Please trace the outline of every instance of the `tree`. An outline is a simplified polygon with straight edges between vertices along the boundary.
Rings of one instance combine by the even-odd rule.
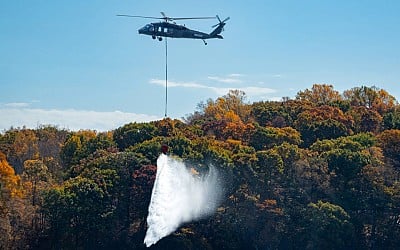
[[[38,187],[39,189],[43,188],[43,182],[48,182],[51,178],[51,176],[46,165],[44,164],[42,160],[28,160],[24,162],[24,169],[22,175],[24,181],[26,186],[28,186],[27,189],[31,194],[31,205],[34,206],[38,204]]]
[[[248,123],[250,115],[250,105],[245,103],[246,97],[245,92],[238,90],[230,90],[227,95],[218,98],[214,101],[211,99],[208,100],[206,104],[202,104],[198,105],[199,111],[192,115],[186,118],[186,119],[189,124],[202,123],[210,121],[220,120],[233,115],[235,115],[239,118],[234,118]],[[228,111],[232,114],[227,115]]]
[[[345,184],[350,180],[353,180],[361,171],[362,167],[374,160],[374,155],[370,155],[372,151],[368,151],[368,149],[374,146],[376,142],[375,137],[371,134],[364,133],[366,134],[359,134],[352,136],[343,137],[335,139],[319,141],[313,144],[310,149],[321,153],[319,155],[327,160],[330,171],[334,171],[337,180]]]
[[[394,129],[392,130],[387,130],[383,131],[378,137],[377,136],[379,144],[383,151],[383,153],[387,158],[391,160],[396,167],[400,167],[400,130]]]
[[[300,145],[301,142],[300,133],[296,130],[290,127],[279,128],[269,127],[263,127],[257,126],[254,131],[250,137],[249,145],[253,147],[257,150],[263,150],[268,149],[281,144],[284,142],[287,142],[291,144]]]
[[[104,241],[106,241],[110,224],[113,209],[112,198],[108,190],[111,184],[103,180],[114,178],[115,172],[109,171],[96,172],[102,175],[96,181],[92,179],[81,177],[81,176],[68,180],[62,187],[50,190],[44,197],[43,211],[49,220],[50,228],[49,232],[51,241],[50,243],[52,248],[58,248],[63,247],[72,248],[104,248]]]
[[[39,155],[42,160],[46,158],[52,158],[59,162],[61,161],[59,155],[61,150],[61,146],[63,145],[67,138],[69,132],[63,129],[58,129],[57,127],[49,126],[41,126],[34,131],[38,139],[38,147]]]
[[[318,140],[338,138],[339,137],[348,135],[352,133],[353,121],[351,117],[343,113],[339,108],[328,106],[321,106],[303,111],[298,117],[294,124],[295,128],[301,133],[304,146],[309,146],[313,143]]]
[[[349,90],[344,91],[343,95],[346,100],[349,100],[352,106],[363,106],[369,109],[373,109],[382,115],[386,112],[392,110],[397,103],[396,99],[386,91],[378,88],[374,86],[370,87],[364,86],[356,87]]]
[[[238,90],[230,90],[228,94],[215,100],[216,101],[209,99],[206,104],[199,104],[199,111],[185,119],[191,125],[198,124],[207,136],[215,136],[216,139],[223,140],[231,139],[238,140],[248,141],[249,133],[253,127],[250,121],[250,105],[245,103],[246,97],[245,92]]]
[[[321,199],[325,199],[328,197],[332,197],[334,191],[331,184],[331,178],[334,176],[329,170],[327,161],[315,154],[311,153],[307,151],[307,152],[303,154],[301,158],[293,163],[294,173],[295,171],[295,176],[294,180],[297,182],[298,188],[303,191],[302,199],[306,202],[310,202]]]
[[[151,196],[151,182],[155,177],[155,167],[150,165],[149,161],[139,154],[131,152],[116,152],[99,151],[82,161],[71,169],[73,178],[71,178],[59,187],[49,190],[45,195],[43,207],[43,211],[49,220],[48,238],[52,240],[53,248],[60,246],[91,248],[127,248],[127,244],[138,234],[144,234],[145,217],[148,203]],[[40,246],[45,246],[46,242],[42,242]],[[142,244],[143,237],[140,241]]]
[[[153,163],[155,164],[160,154],[161,150],[161,146],[167,142],[164,137],[154,137],[153,139],[147,140],[134,146],[128,148],[126,151],[129,152],[133,153],[134,152],[142,155]]]
[[[370,133],[362,133],[356,135],[338,138],[337,139],[320,141],[313,144],[310,148],[319,152],[319,157],[327,161],[330,178],[330,185],[333,192],[328,195],[331,202],[339,205],[347,211],[352,218],[352,224],[354,225],[355,231],[359,236],[356,244],[364,246],[368,245],[365,239],[361,237],[365,232],[366,228],[366,224],[371,225],[373,229],[376,225],[377,213],[372,211],[383,211],[388,203],[383,191],[387,188],[380,189],[376,184],[379,182],[370,178],[371,170],[383,168],[383,157],[380,149],[376,147],[376,138]],[[387,178],[385,182],[390,181]]]
[[[20,184],[20,178],[17,174],[16,176],[14,169],[8,164],[5,154],[0,151],[0,197],[3,202],[3,199],[6,200],[15,196],[17,196],[21,195]]]
[[[255,170],[258,173],[264,175],[266,180],[270,182],[272,174],[281,173],[283,172],[284,168],[284,163],[282,158],[278,153],[276,150],[267,150],[263,151],[259,151],[256,153],[257,159]]]
[[[205,115],[212,117],[216,119],[221,119],[225,113],[230,111],[237,115],[242,121],[247,121],[249,114],[249,110],[248,105],[245,104],[246,96],[245,92],[238,90],[230,90],[227,95],[224,96],[217,99],[215,102],[210,100],[204,110]]]
[[[358,133],[363,132],[371,132],[376,133],[380,131],[382,122],[382,117],[377,111],[370,109],[365,108],[367,107],[361,106],[356,106],[358,107],[354,107],[347,113],[353,118],[354,122],[354,132]]]
[[[246,102],[247,97],[245,92],[240,90],[230,90],[227,95],[223,96],[225,100],[224,104],[226,105],[226,109],[232,111],[237,115],[238,115],[243,122],[247,122],[249,118],[250,111],[249,106]]]
[[[0,152],[0,249],[8,249],[12,246],[11,242],[13,233],[12,216],[11,212],[13,209],[12,200],[16,197],[22,197],[22,192],[20,184],[20,177],[16,175],[14,169],[7,163],[6,157],[4,153]]]
[[[291,100],[287,100],[280,102],[274,102],[270,101],[266,102],[256,102],[252,104],[251,109],[251,116],[256,122],[262,126],[283,127],[292,126],[293,128],[293,123],[297,118],[300,113],[310,108],[311,108],[311,103],[307,101]]]
[[[119,150],[123,150],[129,147],[129,146],[133,146],[146,140],[148,140],[155,136],[156,128],[154,125],[147,123],[129,123],[115,130],[113,134],[113,140],[117,143]]]
[[[87,130],[85,131],[83,130],[70,134],[64,144],[61,150],[60,155],[63,162],[68,167],[78,163],[83,158],[89,155],[86,145],[88,140],[95,138],[97,134],[93,131]]]
[[[107,133],[98,133],[98,135],[95,131],[87,130],[82,130],[71,134],[66,141],[63,146],[60,153],[63,163],[68,167],[79,163],[83,159],[92,154],[98,150],[104,150],[115,151],[116,144],[114,142],[111,137],[111,134]]]
[[[400,129],[400,109],[398,108],[393,111],[385,113],[383,117],[383,125],[384,129]]]
[[[4,152],[7,156],[8,160],[15,170],[17,174],[22,173],[23,168],[23,164],[25,160],[34,159],[39,159],[38,139],[34,131],[30,129],[23,129],[21,130],[13,130],[8,133],[4,137],[3,141],[9,145],[3,145]]]
[[[355,247],[355,242],[353,241],[354,233],[353,225],[350,221],[350,216],[343,208],[337,205],[319,200],[317,203],[309,203],[306,210],[304,226],[305,225],[306,227],[304,231],[306,235],[306,240],[303,247],[307,249],[346,249]]]
[[[314,84],[311,90],[307,89],[303,91],[299,91],[296,96],[296,99],[302,101],[308,101],[314,104],[315,105],[327,105],[331,103],[337,102],[342,100],[341,96],[338,91],[333,90],[333,85],[323,84]]]
[[[157,121],[151,122],[156,128],[157,129],[155,135],[160,136],[168,137],[180,135],[185,128],[186,128],[186,124],[185,124],[181,121],[177,119],[164,118],[164,119]]]
[[[65,170],[63,167],[60,155],[62,147],[70,133],[66,130],[62,129],[52,126],[39,126],[35,131],[38,138],[38,142],[39,158],[48,168],[49,172],[55,180],[61,182],[64,175]]]
[[[284,108],[282,103],[278,102],[256,102],[252,104],[251,115],[256,122],[262,126],[282,127],[288,126],[293,122],[290,116]]]

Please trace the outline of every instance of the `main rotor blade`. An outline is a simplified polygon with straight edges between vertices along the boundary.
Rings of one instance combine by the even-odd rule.
[[[182,18],[169,17],[170,19],[177,20],[184,20],[199,19],[214,19],[217,17],[180,17]]]
[[[166,19],[164,18],[157,17],[141,16],[127,15],[121,14],[119,14],[115,16],[127,17],[138,18],[156,19]]]
[[[126,17],[139,18],[154,19],[170,21],[177,20],[183,20],[200,19],[214,19],[217,17],[170,17],[166,16],[164,12],[160,12],[163,17],[159,17],[143,16],[129,15],[121,14],[115,15],[117,16]]]

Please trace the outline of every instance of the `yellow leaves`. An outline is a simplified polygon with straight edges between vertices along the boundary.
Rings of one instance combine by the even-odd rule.
[[[394,108],[397,103],[396,99],[386,91],[382,89],[377,90],[377,94],[379,98],[376,99],[373,104],[373,108],[382,114],[383,113],[389,111],[389,110]]]
[[[20,187],[20,178],[17,174],[16,176],[14,170],[8,163],[6,159],[6,157],[1,151],[0,154],[0,199],[4,199],[4,197],[8,197],[11,198],[17,196],[21,196],[22,194]]]
[[[215,101],[209,100],[206,105],[204,109],[204,113],[207,117],[211,117],[217,120],[225,120],[229,122],[247,121],[250,113],[250,106],[244,103],[245,97],[245,93],[241,91],[237,90],[231,90],[226,96],[220,97]]]
[[[384,160],[383,151],[380,147],[373,146],[362,150],[362,153],[370,158],[370,163],[371,165],[380,167],[381,166],[384,164]]]
[[[88,140],[91,139],[95,138],[97,134],[96,135],[96,131],[90,130],[80,130],[74,134],[77,136],[79,136],[84,138]]]

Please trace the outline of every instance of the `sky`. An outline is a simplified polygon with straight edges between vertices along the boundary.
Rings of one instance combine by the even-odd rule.
[[[194,112],[199,103],[226,95],[231,88],[245,91],[248,103],[265,100],[279,100],[283,97],[295,98],[296,93],[317,83],[332,84],[338,92],[361,86],[375,86],[386,90],[400,101],[400,14],[400,1],[342,0],[331,1],[311,0],[272,1],[262,0],[236,1],[160,1],[85,1],[71,0],[45,1],[41,0],[27,1],[0,1],[0,132],[14,127],[36,128],[41,125],[53,125],[71,130],[92,129],[100,131],[111,130],[130,122],[144,122],[163,118],[165,110],[165,43],[140,34],[136,31],[152,20],[120,17],[116,14],[159,16],[161,11],[172,17],[211,16],[219,15],[223,19],[229,16],[222,39],[208,40],[208,46],[200,40],[178,39],[168,39],[168,117],[180,119]],[[188,20],[177,22],[191,28],[209,33],[217,20]]]

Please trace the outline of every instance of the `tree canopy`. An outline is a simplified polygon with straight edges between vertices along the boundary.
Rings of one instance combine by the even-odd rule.
[[[199,179],[213,165],[221,173],[220,180],[224,187],[224,199],[213,215],[200,221],[187,223],[174,233],[158,242],[153,248],[160,249],[396,249],[400,243],[400,109],[396,99],[382,88],[364,86],[352,88],[341,93],[328,84],[315,84],[311,88],[298,92],[294,100],[247,102],[246,94],[239,90],[231,90],[226,95],[199,104],[198,109],[183,120],[166,118],[161,120],[143,123],[131,122],[111,131],[99,132],[89,130],[69,131],[50,126],[41,126],[35,129],[15,128],[0,133],[0,249],[144,249],[143,241],[146,229],[146,216],[157,169],[156,162],[163,144],[168,145],[170,156],[181,158]]]

